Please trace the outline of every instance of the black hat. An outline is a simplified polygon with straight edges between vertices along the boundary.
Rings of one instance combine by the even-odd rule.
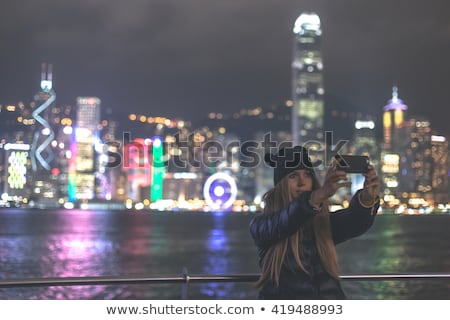
[[[296,170],[302,169],[313,170],[313,165],[308,155],[308,150],[301,146],[296,146],[294,147],[288,147],[280,149],[277,154],[273,154],[269,153],[265,154],[264,161],[270,166],[274,168],[274,185],[281,181],[285,176],[292,172]]]

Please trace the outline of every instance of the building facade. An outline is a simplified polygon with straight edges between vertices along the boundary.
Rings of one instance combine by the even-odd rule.
[[[71,149],[72,157],[69,166],[69,199],[74,202],[90,200],[94,199],[95,195],[96,178],[95,176],[97,163],[95,147],[99,142],[99,138],[98,127],[100,123],[100,99],[93,97],[77,97],[77,114],[76,127],[72,136]]]
[[[381,154],[381,168],[385,201],[391,202],[400,197],[402,190],[400,182],[402,174],[401,169],[401,161],[407,159],[406,150],[408,150],[408,134],[405,117],[408,107],[398,96],[398,88],[393,86],[392,97],[383,108],[383,146]]]
[[[317,14],[313,13],[302,13],[295,22],[293,31],[294,35],[294,42],[292,68],[292,98],[293,102],[292,113],[292,138],[295,145],[301,144],[306,145],[310,150],[312,160],[323,160],[324,140],[324,99],[323,66],[321,48],[321,21]]]

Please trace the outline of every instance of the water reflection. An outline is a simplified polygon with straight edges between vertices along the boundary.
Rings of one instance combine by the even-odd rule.
[[[254,273],[258,272],[256,248],[248,232],[248,223],[252,217],[228,213],[216,215],[203,213],[177,214],[169,213],[120,212],[13,210],[0,211],[0,278],[21,278],[135,275],[147,276],[180,275],[184,265],[190,274],[215,274]],[[448,272],[450,265],[449,215],[444,217],[431,216],[426,218],[412,217],[379,216],[372,230],[362,236],[338,246],[340,260],[343,274]],[[181,288],[180,284],[172,285],[158,284],[153,285],[93,286],[79,286],[40,288],[16,288],[0,289],[0,299],[181,299]],[[370,299],[449,298],[449,281],[397,281],[363,282],[342,282],[350,299]],[[220,283],[190,284],[189,299],[254,299],[257,293],[252,284]]]
[[[220,213],[213,214],[213,225],[209,232],[207,240],[207,249],[208,251],[206,263],[201,271],[205,274],[226,274],[230,272],[229,263],[230,265],[230,251],[229,240],[225,230],[225,222],[224,215]],[[200,293],[209,297],[217,299],[224,298],[233,286],[233,283],[216,283],[212,282],[201,286]]]
[[[107,232],[108,228],[105,212],[82,211],[72,210],[63,215],[57,215],[57,230],[63,230],[63,234],[59,231],[55,234],[52,233],[42,240],[42,248],[40,248],[40,255],[35,258],[39,265],[40,273],[42,277],[66,277],[97,276],[101,275],[104,270],[103,264],[107,261],[114,249],[113,243]],[[55,287],[43,288],[45,291],[40,294],[48,298],[63,299],[86,299],[101,294],[103,286],[71,286],[69,287]],[[115,264],[111,262],[109,265],[114,266]]]

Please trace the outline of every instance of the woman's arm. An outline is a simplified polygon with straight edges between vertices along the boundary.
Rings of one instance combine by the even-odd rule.
[[[340,210],[330,214],[331,230],[334,243],[337,244],[347,240],[351,238],[356,237],[366,232],[373,224],[380,203],[377,197],[370,206],[365,205],[361,200],[362,190],[360,190],[354,195],[348,208]]]
[[[379,191],[380,193],[380,180],[373,166],[369,164],[367,172],[364,173],[365,179],[363,189],[357,192],[352,199],[349,208],[342,210],[330,215],[331,226],[334,243],[337,244],[346,240],[360,235],[367,231],[372,225],[380,204]]]
[[[286,207],[280,211],[270,214],[264,213],[252,219],[250,223],[250,233],[258,246],[269,246],[289,237],[293,234],[304,224],[318,212],[310,205],[309,201],[311,196],[311,192],[303,192],[300,196],[295,199]]]

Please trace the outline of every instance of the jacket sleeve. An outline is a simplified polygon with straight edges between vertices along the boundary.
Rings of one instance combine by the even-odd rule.
[[[257,246],[262,247],[270,246],[278,242],[283,239],[287,238],[296,232],[299,228],[301,226],[314,216],[317,212],[313,209],[309,203],[311,192],[304,192],[291,202],[284,208],[281,211],[270,214],[264,213],[253,218],[250,223],[250,232]]]
[[[380,204],[378,199],[372,207],[366,207],[362,205],[359,199],[359,195],[362,190],[359,190],[352,198],[349,207],[345,209],[339,210],[330,214],[331,229],[334,243],[337,244],[358,236],[366,232],[371,227],[373,223]]]

